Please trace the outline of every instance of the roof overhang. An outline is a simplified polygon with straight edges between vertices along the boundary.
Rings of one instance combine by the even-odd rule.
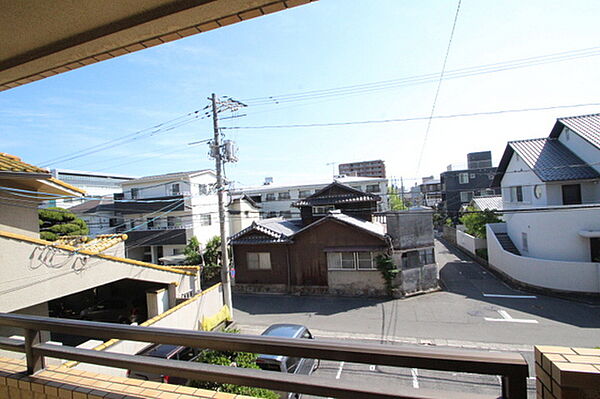
[[[307,3],[317,0],[114,0],[97,1],[87,0],[24,1],[0,0],[0,44],[0,90],[5,90],[94,63],[242,21]]]
[[[45,200],[49,199],[46,194],[59,196],[80,197],[85,193],[85,191],[54,178],[48,178],[48,176],[38,176],[38,174],[30,174],[26,173],[18,174],[18,176],[10,176],[10,174],[0,173],[0,185],[20,190],[35,191],[37,194],[30,193],[26,195],[40,198],[40,200]],[[16,198],[19,195],[12,195]]]

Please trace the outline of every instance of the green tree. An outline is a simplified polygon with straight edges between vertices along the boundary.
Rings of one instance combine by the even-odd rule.
[[[197,237],[193,236],[188,242],[184,250],[184,253],[186,257],[186,264],[191,265],[200,265],[202,262],[202,255],[200,249],[200,245]]]
[[[399,193],[398,187],[392,186],[388,188],[388,194],[390,209],[393,210],[404,210],[408,209],[406,204],[403,200],[401,195]]]
[[[196,360],[199,362],[217,365],[237,367],[253,369],[259,369],[256,363],[257,355],[252,353],[226,351],[204,350]],[[262,388],[233,385],[234,384],[225,384],[208,381],[193,380],[189,383],[192,387],[207,389],[215,391],[241,395],[245,395],[259,398],[274,399],[278,399],[279,395],[272,391]],[[239,330],[225,330],[225,332],[232,333],[239,333]]]
[[[45,240],[54,241],[60,236],[73,235],[86,235],[90,232],[85,221],[79,218],[74,214],[65,209],[57,207],[49,207],[51,208],[39,209],[38,211],[40,231],[40,237]]]
[[[203,254],[206,265],[214,265],[216,266],[220,264],[221,256],[221,240],[219,236],[213,236],[206,244],[204,254]]]
[[[460,217],[460,221],[465,227],[465,231],[466,233],[478,238],[486,238],[486,224],[502,222],[500,218],[495,211],[487,209],[478,213],[473,207],[468,207],[467,212]]]

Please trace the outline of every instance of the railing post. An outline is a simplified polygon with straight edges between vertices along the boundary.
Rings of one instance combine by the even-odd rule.
[[[33,347],[41,342],[40,331],[38,330],[25,329],[24,335],[25,337],[25,349],[27,365],[27,374],[31,375],[41,370],[45,367],[44,363],[44,356],[34,355]]]
[[[513,375],[511,376],[502,376],[502,397],[505,399],[527,399],[527,376],[517,376]]]

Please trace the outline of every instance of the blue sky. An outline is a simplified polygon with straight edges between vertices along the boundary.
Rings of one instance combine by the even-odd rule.
[[[204,107],[211,92],[243,99],[338,87],[439,72],[442,66],[457,2],[443,0],[324,0],[222,28],[45,79],[28,85],[0,93],[0,151],[17,155],[38,166],[50,159],[129,134]],[[266,175],[281,183],[330,177],[332,172],[331,163],[384,158],[390,177],[403,177],[409,186],[414,178],[442,172],[448,164],[465,164],[467,152],[491,149],[497,164],[508,140],[547,136],[557,117],[600,112],[599,106],[452,119],[433,119],[419,169],[418,165],[427,121],[335,127],[224,131],[240,148],[240,162],[227,165],[227,175],[239,185],[260,184]],[[446,69],[450,70],[553,53],[600,46],[600,1],[506,0],[463,0]],[[439,95],[435,115],[600,102],[600,55],[575,60],[443,81]],[[436,82],[284,105],[251,106],[241,112],[248,116],[222,121],[222,126],[247,126],[352,121],[429,116],[436,88]],[[212,136],[212,121],[199,121],[85,157],[51,165],[60,168],[111,172],[138,176],[213,167],[204,145],[190,147],[185,144]]]

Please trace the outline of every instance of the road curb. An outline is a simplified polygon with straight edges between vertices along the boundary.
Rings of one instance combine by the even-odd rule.
[[[310,329],[314,336],[320,339],[345,340],[355,340],[368,341],[371,343],[381,343],[405,345],[410,345],[440,347],[480,350],[518,352],[533,352],[533,345],[496,343],[480,342],[458,340],[427,338],[397,337],[388,337],[384,340],[379,336],[375,334],[364,334],[345,332],[339,332],[314,329]],[[269,325],[249,325],[236,323],[236,327],[241,329],[242,333],[247,334],[261,334]]]

